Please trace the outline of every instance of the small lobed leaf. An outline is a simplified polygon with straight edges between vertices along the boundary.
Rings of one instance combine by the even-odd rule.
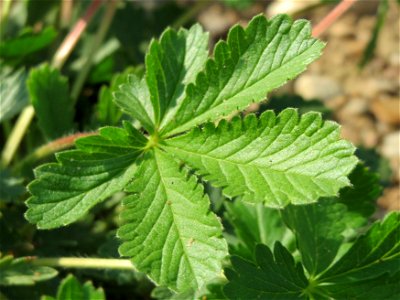
[[[73,103],[69,97],[68,84],[67,78],[61,75],[57,69],[52,68],[46,64],[45,64],[30,71],[27,83],[30,99],[36,113],[38,120],[38,125],[45,136],[49,139],[54,139],[63,135],[69,132],[73,129],[74,125],[73,121],[74,117],[74,110]]]
[[[27,187],[32,195],[27,201],[28,210],[25,216],[32,223],[36,223],[38,228],[46,229],[59,227],[72,223],[84,215],[90,208],[111,196],[115,193],[121,191],[132,178],[136,168],[135,161],[140,153],[140,147],[144,147],[146,139],[130,125],[125,122],[125,129],[110,127],[100,129],[100,134],[83,138],[76,141],[77,150],[71,150],[58,153],[56,157],[58,162],[43,165],[35,170],[36,179]]]
[[[53,299],[56,300],[106,300],[105,294],[102,288],[98,288],[96,289],[90,281],[87,282],[82,285],[73,275],[69,274],[65,279],[63,279],[58,288],[56,298],[48,296],[42,296],[41,300]]]
[[[37,266],[33,265],[31,261],[27,257],[15,258],[15,259],[11,256],[7,256],[0,258],[0,285],[33,285],[37,282],[48,280],[56,276],[59,273],[54,269],[49,267],[41,266]]]
[[[159,285],[167,287],[178,292],[201,288],[204,283],[213,278],[220,276],[222,259],[227,255],[227,249],[226,242],[221,238],[222,227],[216,216],[208,210],[210,203],[208,197],[204,195],[203,189],[196,181],[195,177],[189,177],[180,170],[177,162],[168,154],[156,149],[148,153],[135,175],[135,179],[126,191],[134,193],[126,198],[123,203],[125,207],[121,217],[125,224],[118,230],[118,235],[123,241],[120,251],[121,255],[131,257],[136,268],[140,271],[145,273]]]
[[[227,42],[222,41],[217,44],[214,51],[214,58],[208,60],[204,70],[197,75],[195,83],[187,85],[186,95],[174,118],[163,127],[161,131],[163,135],[168,136],[174,135],[188,130],[194,126],[226,116],[237,110],[243,110],[252,103],[264,100],[268,92],[282,85],[305,70],[307,65],[320,56],[324,44],[311,37],[310,23],[304,20],[292,21],[288,16],[280,15],[270,20],[261,15],[252,19],[245,30],[238,25],[232,28],[228,34]]]
[[[261,202],[270,207],[283,207],[290,203],[295,204],[303,204],[315,202],[319,197],[336,195],[341,188],[350,184],[347,176],[356,165],[357,159],[353,154],[355,148],[348,142],[339,138],[339,127],[336,123],[329,121],[324,122],[319,113],[307,113],[300,118],[295,109],[286,109],[277,116],[271,111],[264,112],[259,118],[249,114],[244,120],[238,117],[229,122],[222,120],[217,127],[210,123],[206,124],[202,129],[196,128],[188,133],[165,141],[165,148],[197,171],[216,186],[222,187],[225,195],[231,197],[242,195],[244,201],[255,203]]]
[[[229,281],[224,288],[224,292],[228,299],[241,299],[245,300],[252,299],[305,299],[302,295],[308,285],[308,281],[305,276],[301,265],[295,262],[291,254],[278,242],[274,246],[274,253],[266,246],[261,244],[256,247],[256,262],[255,264],[234,255],[231,260],[234,271],[226,270],[226,275]]]

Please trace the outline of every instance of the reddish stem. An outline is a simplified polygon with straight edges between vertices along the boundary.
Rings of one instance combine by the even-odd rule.
[[[324,32],[344,13],[358,0],[342,0],[338,5],[315,26],[312,31],[312,35],[315,37],[319,36]]]
[[[69,33],[60,46],[53,59],[53,66],[57,68],[61,68],[79,39],[81,35],[86,28],[88,24],[101,4],[102,0],[92,0],[92,1],[88,8],[83,17],[81,17]]]

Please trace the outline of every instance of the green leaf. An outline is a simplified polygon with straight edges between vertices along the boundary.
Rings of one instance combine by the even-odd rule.
[[[146,84],[145,77],[142,75],[140,78],[137,74],[133,74],[128,77],[128,83],[120,85],[120,90],[114,93],[114,101],[120,108],[123,112],[138,120],[141,124],[149,133],[153,133],[155,129],[154,122],[152,105],[150,101],[150,96],[148,88]]]
[[[6,60],[10,59],[21,58],[27,55],[35,52],[44,48],[48,46],[56,39],[57,33],[52,27],[47,27],[38,33],[33,32],[33,30],[29,28],[25,29],[24,32],[17,37],[6,41],[2,42],[0,46],[0,57]]]
[[[319,279],[320,282],[339,283],[343,283],[355,281],[360,281],[376,277],[387,272],[392,274],[400,272],[400,241],[399,237],[400,227],[400,212],[391,212],[383,221],[374,223],[372,227],[363,236],[359,237],[345,255],[323,274]]]
[[[140,67],[134,68],[128,67],[124,72],[115,74],[112,79],[110,86],[102,86],[99,93],[99,101],[97,107],[97,119],[101,124],[106,125],[117,125],[122,117],[122,112],[120,108],[115,104],[114,100],[113,93],[119,91],[119,86],[128,82],[128,78],[130,73],[139,74],[143,74]]]
[[[195,84],[189,84],[186,89],[186,96],[177,112],[176,117],[163,127],[162,132],[166,137],[183,132],[194,126],[226,116],[237,110],[242,110],[252,103],[262,101],[270,91],[282,85],[305,70],[307,65],[319,57],[324,44],[310,36],[310,27],[309,22],[302,20],[293,22],[288,16],[280,15],[270,20],[266,20],[264,16],[258,16],[253,19],[245,30],[238,25],[232,28],[229,32],[227,42],[222,41],[217,44],[214,51],[214,58],[208,60],[204,71],[197,76]]]
[[[339,127],[336,123],[329,121],[323,122],[320,115],[316,113],[307,113],[300,118],[294,109],[287,109],[277,116],[271,111],[265,112],[258,118],[253,115],[249,115],[243,119],[237,117],[230,122],[222,120],[217,127],[210,123],[206,124],[203,129],[196,128],[187,134],[165,141],[167,149],[176,156],[196,169],[216,186],[223,187],[225,195],[232,197],[243,195],[243,200],[254,203],[261,202],[270,207],[283,207],[290,203],[295,204],[304,204],[314,202],[320,197],[336,195],[341,187],[349,185],[347,176],[354,167],[358,159],[353,155],[354,148],[349,142],[339,139]]]
[[[144,272],[159,285],[166,286],[175,291],[180,292],[200,288],[207,281],[220,275],[221,269],[221,261],[227,254],[226,242],[221,238],[222,227],[216,216],[208,210],[210,203],[208,197],[204,195],[202,186],[198,184],[193,176],[189,177],[180,170],[178,165],[171,156],[159,150],[155,150],[148,154],[135,175],[135,181],[127,189],[134,194],[126,197],[123,203],[126,208],[121,217],[125,224],[118,230],[118,236],[124,241],[120,249],[121,255],[131,257],[135,266],[139,271]]]
[[[256,265],[239,257],[233,256],[231,260],[235,272],[227,270],[226,275],[228,278],[229,282],[224,288],[224,292],[229,299],[241,299],[245,300],[252,299],[297,299],[302,298],[303,291],[307,288],[308,282],[304,274],[302,267],[299,263],[296,264],[291,254],[277,241],[274,248],[274,255],[267,246],[261,244],[256,247]]]
[[[38,119],[38,124],[44,135],[49,139],[54,139],[63,135],[69,132],[73,129],[74,125],[73,123],[74,113],[73,103],[69,97],[68,84],[68,79],[60,74],[58,70],[50,67],[46,64],[43,65],[32,70],[31,71],[27,82],[30,98]]]
[[[140,152],[140,147],[144,147],[146,141],[144,137],[131,126],[125,123],[125,129],[110,127],[100,129],[100,134],[83,138],[76,141],[77,150],[70,150],[55,154],[58,162],[43,165],[35,170],[36,179],[28,187],[32,196],[27,202],[28,210],[25,217],[32,223],[36,223],[38,228],[48,229],[62,226],[72,223],[81,217],[92,207],[117,192],[121,191],[132,178],[136,168],[135,161]]]
[[[47,280],[52,278],[56,276],[58,272],[54,269],[49,267],[32,265],[31,261],[28,258],[24,257],[14,259],[12,256],[6,256],[1,258],[0,259],[0,285],[33,285],[37,282]]]
[[[380,189],[377,177],[366,169],[363,165],[359,164],[349,176],[352,186],[343,188],[340,192],[340,196],[335,198],[334,197],[321,199],[316,203],[308,205],[288,205],[282,212],[283,219],[296,236],[297,245],[301,255],[303,264],[311,276],[315,276],[321,273],[327,269],[338,255],[338,252],[344,241],[346,231],[355,231],[367,223],[368,219],[375,210],[375,201],[379,195]]]
[[[276,240],[282,241],[287,238],[288,229],[283,222],[279,211],[274,209],[269,208],[260,203],[253,205],[237,200],[232,203],[224,201],[224,205],[226,208],[225,219],[232,225],[235,234],[236,240],[231,237],[227,238],[233,248],[233,253],[244,258],[252,259],[255,252],[256,245],[261,243],[272,248]]]
[[[400,295],[400,272],[399,272],[391,276],[387,274],[381,276],[377,278],[370,279],[356,282],[351,282],[340,284],[331,285],[327,285],[323,287],[324,292],[329,294],[330,299],[349,299],[372,300],[395,300],[399,299]]]
[[[318,203],[307,205],[289,205],[283,211],[283,218],[287,224],[292,230],[296,236],[297,244],[301,254],[303,264],[311,276],[315,276],[325,270],[332,262],[336,256],[344,238],[342,234],[346,228],[346,219],[342,217],[346,212],[346,206],[332,199],[321,199]]]
[[[169,121],[176,113],[176,111],[185,96],[185,86],[189,83],[195,80],[196,75],[200,72],[203,67],[208,55],[207,47],[208,45],[208,33],[204,33],[200,25],[196,24],[188,30],[182,28],[177,32],[170,28],[164,31],[160,38],[160,41],[154,40],[151,42],[146,59],[146,76],[147,84],[149,88],[151,101],[154,109],[155,119],[157,126],[163,119],[167,113],[164,123]]]
[[[28,94],[26,86],[26,79],[27,77],[26,72],[23,68],[13,72],[0,64],[1,73],[0,71],[0,97],[1,101],[0,118],[0,122],[2,122],[10,119],[20,112],[28,103]]]
[[[101,288],[96,289],[91,282],[87,282],[83,285],[72,275],[70,274],[62,281],[58,289],[57,294],[57,300],[106,300],[105,295],[103,289]]]

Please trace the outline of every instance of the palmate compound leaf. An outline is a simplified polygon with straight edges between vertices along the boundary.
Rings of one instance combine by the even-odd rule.
[[[305,276],[303,269],[300,263],[295,263],[293,256],[278,241],[274,248],[274,253],[266,246],[261,244],[257,245],[255,252],[256,264],[250,262],[236,256],[230,257],[234,271],[229,269],[225,272],[229,282],[224,288],[224,292],[228,299],[242,300],[255,299],[303,299],[302,294],[308,285],[308,281]]]
[[[121,255],[131,257],[134,264],[139,271],[144,272],[159,285],[168,287],[175,291],[181,292],[190,289],[198,289],[207,281],[220,276],[222,259],[227,255],[227,246],[225,240],[221,237],[222,227],[218,219],[209,209],[210,201],[203,191],[202,187],[193,176],[189,177],[179,169],[179,165],[170,155],[156,149],[148,153],[135,175],[135,179],[127,190],[133,194],[125,198],[123,202],[125,209],[121,216],[125,224],[118,230],[118,235],[123,241],[120,251]]]
[[[131,181],[136,168],[135,161],[140,152],[140,148],[145,146],[146,139],[128,123],[124,123],[125,128],[105,127],[100,130],[100,134],[83,138],[76,141],[77,150],[64,151],[56,155],[58,163],[50,163],[41,166],[35,170],[36,179],[28,187],[32,197],[27,200],[28,210],[25,217],[32,223],[36,223],[38,228],[45,229],[60,227],[72,223],[82,216],[92,207],[117,192],[122,191],[126,184]]]
[[[237,110],[243,110],[252,103],[264,100],[268,92],[282,85],[305,70],[306,66],[319,57],[324,44],[310,36],[310,23],[302,19],[294,22],[287,16],[280,15],[268,21],[264,16],[258,16],[253,19],[245,30],[238,25],[232,28],[229,32],[227,42],[222,41],[217,44],[214,51],[214,58],[207,61],[204,71],[198,74],[195,83],[187,85],[186,95],[175,115],[167,124],[163,125],[161,131],[163,135],[169,136],[189,130],[194,126],[226,116]]]
[[[353,154],[355,149],[350,143],[339,138],[339,127],[336,123],[329,121],[324,122],[319,113],[307,113],[300,118],[295,109],[287,109],[277,116],[271,111],[265,112],[258,118],[253,115],[248,115],[243,119],[236,117],[230,122],[222,120],[217,127],[211,123],[206,124],[203,129],[196,128],[188,133],[165,141],[165,148],[179,158],[195,169],[214,185],[222,187],[225,195],[232,197],[243,195],[243,200],[255,203],[262,202],[269,207],[283,207],[290,203],[295,204],[303,204],[315,202],[319,197],[336,195],[340,188],[349,185],[348,175],[357,163],[357,159]]]

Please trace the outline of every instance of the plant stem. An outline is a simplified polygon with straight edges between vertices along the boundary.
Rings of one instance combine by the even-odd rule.
[[[15,165],[15,171],[19,171],[21,169],[25,166],[34,162],[42,159],[56,152],[69,148],[73,146],[76,139],[88,136],[97,134],[97,132],[85,132],[83,133],[77,133],[57,139],[36,149],[35,151],[26,157],[21,161]]]
[[[101,0],[93,0],[82,18],[80,18],[74,27],[64,40],[56,52],[52,61],[52,66],[61,69],[67,59],[71,53],[78,40],[89,22],[101,4]],[[15,154],[29,125],[32,120],[35,113],[33,106],[31,105],[26,107],[19,116],[2,152],[1,162],[3,166],[8,166]]]
[[[342,0],[333,10],[329,12],[329,14],[324,17],[321,22],[320,22],[313,28],[312,33],[313,36],[316,37],[320,36],[322,33],[326,31],[328,27],[329,27],[344,13],[358,0]]]
[[[106,10],[105,14],[103,18],[100,26],[97,32],[88,54],[87,54],[85,62],[83,68],[79,72],[77,78],[72,87],[71,98],[74,104],[77,100],[85,81],[89,73],[96,51],[98,50],[102,43],[110,26],[116,10],[117,4],[117,0],[109,0],[107,3]]]
[[[93,0],[82,18],[80,18],[73,28],[69,33],[54,55],[52,62],[53,67],[61,69],[67,59],[90,21],[100,6],[102,0]]]
[[[61,1],[60,23],[60,27],[63,29],[67,28],[70,22],[72,16],[73,4],[73,0],[65,0]]]
[[[107,269],[130,270],[135,271],[135,270],[130,260],[126,259],[113,259],[91,258],[85,258],[63,257],[58,258],[29,258],[32,262],[32,264],[39,266],[57,267],[68,268],[96,269]]]
[[[199,0],[189,9],[176,20],[171,26],[171,27],[176,28],[178,28],[184,25],[195,16],[204,8],[212,2],[213,1],[207,0]]]
[[[35,114],[34,109],[32,105],[30,105],[23,110],[20,115],[8,139],[2,152],[1,164],[4,167],[8,166],[14,156],[17,149],[29,125]]]
[[[5,27],[7,22],[10,10],[12,3],[13,0],[3,0],[2,3],[2,8],[1,6],[2,11],[0,27],[3,28],[3,26]],[[1,31],[1,35],[2,37],[2,33]]]

